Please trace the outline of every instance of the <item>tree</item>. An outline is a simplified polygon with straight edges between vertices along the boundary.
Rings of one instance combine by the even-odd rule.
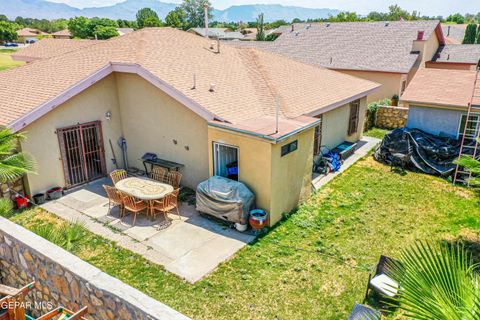
[[[142,8],[137,12],[136,16],[138,28],[150,27],[155,26],[160,26],[161,22],[156,12],[153,10],[149,8]]]
[[[387,19],[391,21],[397,21],[401,19],[401,18],[405,19],[409,19],[411,16],[409,12],[403,9],[397,5],[392,5],[390,6],[389,7],[389,12],[387,15]]]
[[[262,12],[258,17],[256,21],[257,23],[257,29],[256,40],[259,41],[265,41],[265,32],[264,19],[264,15]]]
[[[329,21],[336,22],[348,22],[361,21],[362,19],[358,16],[356,12],[341,12],[335,17],[331,17],[330,16]]]
[[[7,42],[15,40],[18,38],[16,30],[17,30],[16,25],[16,24],[8,22],[2,21],[0,21],[0,41]]]
[[[176,8],[168,13],[165,19],[165,24],[168,26],[179,29],[184,29],[184,30],[188,29],[187,15],[186,14],[184,10],[180,7],[176,7]]]
[[[479,24],[477,32],[477,36],[476,43],[479,44],[480,44],[480,24]]]
[[[465,44],[474,44],[476,40],[477,32],[477,25],[475,24],[468,24],[465,31],[465,35],[462,43]]]
[[[446,21],[458,24],[464,24],[465,22],[465,20],[464,16],[459,13],[458,13],[451,15],[447,17]]]
[[[110,26],[97,25],[94,30],[94,32],[96,36],[96,38],[100,40],[104,40],[109,39],[113,37],[119,36],[119,34],[117,30],[117,28]]]
[[[90,19],[89,20],[87,24],[87,37],[90,38],[95,38],[96,36],[96,32],[97,28],[102,30],[103,33],[107,32],[108,33],[112,33],[111,28],[115,29],[119,27],[118,26],[117,21],[106,18],[101,18],[95,17]],[[100,28],[100,27],[104,27],[105,28]],[[110,30],[111,31],[106,31],[106,30]],[[118,36],[118,31],[117,34]],[[98,39],[98,34],[97,37]]]
[[[367,16],[367,20],[372,21],[381,21],[388,20],[387,17],[388,16],[384,13],[379,12],[375,11],[371,11]]]
[[[35,161],[29,155],[22,152],[17,152],[18,142],[25,139],[24,134],[12,133],[9,129],[0,130],[0,183],[6,183],[14,181],[29,172],[34,172],[35,168]]]
[[[209,7],[208,12],[208,18],[210,19],[213,17],[212,12],[213,8],[208,0],[183,0],[181,7],[186,14],[186,19],[190,27],[204,27],[205,23],[204,7],[207,3]]]
[[[478,265],[473,263],[471,254],[467,253],[462,245],[458,244],[418,242],[416,244],[406,249],[402,252],[400,260],[401,264],[392,264],[388,276],[392,278],[401,284],[398,294],[394,299],[398,302],[399,308],[404,310],[407,318],[417,319],[470,320],[480,320],[480,295]]]
[[[3,21],[8,22],[9,20],[7,16],[3,14],[0,14],[0,21]]]
[[[469,182],[471,186],[478,187],[480,187],[480,161],[475,159],[471,156],[464,155],[459,158],[459,159],[455,161],[455,163],[466,168],[472,172],[474,176]]]
[[[89,19],[85,17],[81,16],[80,17],[76,17],[71,19],[68,23],[68,28],[72,36],[72,37],[77,38],[85,39],[89,37],[90,36],[89,23]]]

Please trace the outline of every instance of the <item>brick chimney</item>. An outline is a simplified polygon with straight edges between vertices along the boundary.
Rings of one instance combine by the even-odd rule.
[[[424,40],[424,35],[425,31],[418,31],[417,35],[417,39],[415,40],[420,41]]]

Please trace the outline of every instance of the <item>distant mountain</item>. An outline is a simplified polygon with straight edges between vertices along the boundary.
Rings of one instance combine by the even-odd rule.
[[[323,8],[319,9],[306,8],[293,6],[286,6],[275,4],[268,5],[266,4],[257,4],[255,5],[240,5],[232,6],[224,10],[214,10],[214,19],[223,22],[228,22],[232,21],[236,22],[241,21],[246,22],[255,21],[260,13],[264,13],[265,21],[269,22],[282,19],[289,22],[296,18],[303,20],[318,18],[326,18],[330,15],[336,16],[341,10]]]
[[[48,19],[67,18],[78,16],[94,17],[94,16],[111,18],[112,19],[123,19],[134,20],[136,12],[141,8],[148,7],[156,11],[161,19],[164,19],[168,12],[174,9],[178,4],[167,3],[156,0],[128,0],[111,6],[79,9],[65,4],[56,3],[43,0],[0,0],[0,14],[4,14],[13,19],[18,16],[33,18],[44,18]],[[341,11],[333,9],[313,9],[293,6],[271,5],[262,5],[243,5],[233,6],[223,10],[213,10],[214,20],[223,22],[254,21],[260,13],[264,13],[266,22],[282,19],[290,21],[295,18],[299,18],[303,20],[311,18],[325,18],[329,16],[338,14]]]

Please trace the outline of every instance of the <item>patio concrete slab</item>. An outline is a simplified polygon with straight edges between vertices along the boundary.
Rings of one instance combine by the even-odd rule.
[[[108,215],[108,201],[101,184],[109,184],[108,179],[102,179],[70,192],[59,200],[48,202],[41,206],[46,210],[70,221],[80,221],[92,232],[117,243],[118,245],[138,254],[155,263],[163,265],[168,270],[190,282],[198,281],[216,268],[219,264],[232,256],[240,249],[255,238],[253,235],[240,233],[216,221],[200,216],[193,206],[185,204],[180,205],[181,218],[174,214],[170,214],[166,220],[163,215],[159,215],[153,220],[141,214],[137,215],[135,226],[133,226],[133,215],[129,214],[120,221],[120,213],[118,207],[113,208]]]
[[[190,251],[181,257],[166,265],[167,270],[174,273],[182,272],[186,280],[193,283],[199,280],[214,270],[217,266],[216,261],[225,261],[233,255],[244,246],[243,242],[234,239],[226,238],[219,236],[214,236],[202,245]]]
[[[339,171],[325,175],[321,175],[315,174],[312,181],[312,185],[315,190],[318,190],[332,180],[337,176],[346,170],[355,163],[366,155],[382,141],[376,138],[364,136],[358,143],[357,149],[353,155],[351,156],[344,162]]]

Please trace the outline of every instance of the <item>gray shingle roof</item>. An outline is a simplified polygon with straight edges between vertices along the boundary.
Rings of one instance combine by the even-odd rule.
[[[214,38],[218,37],[220,39],[225,40],[242,39],[246,37],[242,34],[243,33],[233,31],[229,31],[229,29],[223,28],[209,28],[208,32],[210,37]],[[198,35],[203,36],[205,35],[205,28],[191,28],[190,30],[194,32]]]
[[[434,33],[440,21],[433,20],[429,21],[365,22],[329,23],[301,24],[295,24],[293,33],[291,28],[285,28],[281,36],[273,42],[260,42],[242,43],[236,42],[235,45],[242,46],[253,46],[280,54],[306,63],[336,69],[408,73],[416,61],[418,54],[412,52],[413,41],[417,39],[418,31],[424,31],[424,40],[429,39]]]
[[[447,40],[447,43],[456,44],[461,44],[464,38],[465,34],[466,24],[459,24],[461,25],[453,24],[442,24],[442,29],[443,33]]]
[[[433,61],[439,62],[462,63],[477,64],[480,59],[480,44],[448,44],[440,47]]]

